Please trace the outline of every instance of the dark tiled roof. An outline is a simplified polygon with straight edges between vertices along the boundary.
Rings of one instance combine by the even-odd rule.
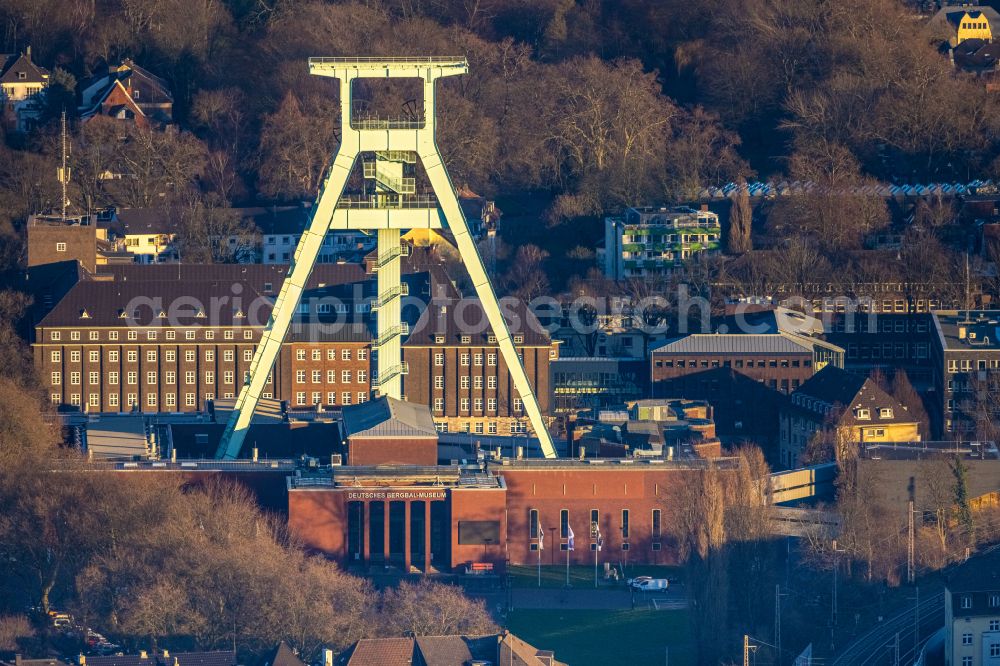
[[[423,313],[411,332],[405,344],[411,346],[456,346],[460,345],[475,346],[491,346],[496,344],[488,342],[489,336],[493,334],[480,301],[475,298],[435,298]],[[501,298],[501,308],[512,336],[523,335],[523,346],[549,346],[552,342],[536,317],[519,298]],[[445,336],[442,344],[436,341],[437,336]],[[462,342],[462,336],[469,336],[469,342]]]
[[[344,437],[437,437],[437,432],[428,407],[398,400],[385,396],[358,405],[344,406],[343,411]]]
[[[171,652],[167,655],[161,654],[152,654],[147,656],[135,655],[90,656],[86,657],[86,666],[236,666],[237,662],[235,653],[230,651],[214,651],[210,652]]]
[[[411,666],[414,662],[414,650],[415,642],[413,638],[381,638],[379,639],[363,639],[357,642],[349,651],[344,662],[347,666]]]
[[[262,655],[260,659],[256,662],[255,666],[307,666],[292,650],[283,640],[276,647]]]
[[[123,231],[127,235],[162,234],[175,234],[179,232],[179,216],[169,208],[137,208],[119,210],[117,217]]]
[[[258,292],[277,294],[290,268],[285,264],[154,264],[150,265],[132,264],[99,267],[99,273],[112,275],[119,281],[157,281],[200,282],[209,281],[250,283]],[[362,265],[356,264],[316,264],[307,283],[308,289],[317,288],[321,285],[338,285],[367,279]],[[267,284],[271,284],[271,292],[264,289]]]
[[[834,366],[826,366],[800,386],[793,395],[792,404],[798,409],[819,413],[796,404],[798,396],[805,396],[821,402],[820,408],[839,406],[843,411],[838,420],[840,425],[879,425],[916,422],[904,406],[866,377],[849,372]],[[857,408],[868,408],[871,418],[859,420],[856,416]],[[880,409],[892,409],[892,418],[883,418],[879,417]]]
[[[264,298],[250,284],[238,281],[189,282],[132,280],[128,281],[84,281],[77,283],[40,323],[40,326],[120,327],[129,325],[220,326],[242,326],[255,323],[246,317],[235,317],[238,313],[232,302],[232,293],[239,292],[242,310],[253,313],[255,301]],[[259,314],[254,315],[261,325],[266,322],[265,312],[269,312],[270,304],[259,307]]]
[[[49,71],[32,62],[29,54],[13,54],[6,57],[0,77],[0,83],[47,83]],[[19,73],[23,73],[25,78],[19,78]]]
[[[985,592],[1000,591],[1000,549],[984,555],[973,557],[950,572],[946,578],[946,585],[949,592]]]

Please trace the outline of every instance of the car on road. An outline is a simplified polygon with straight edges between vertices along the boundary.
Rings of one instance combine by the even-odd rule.
[[[640,576],[627,581],[628,585],[633,589],[640,591],[667,591],[671,582],[665,578],[653,578],[649,576]]]

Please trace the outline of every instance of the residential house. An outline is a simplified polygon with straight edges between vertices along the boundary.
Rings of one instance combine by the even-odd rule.
[[[685,260],[701,252],[712,252],[720,249],[721,233],[719,217],[705,205],[699,211],[689,207],[635,207],[627,209],[623,216],[613,216],[605,218],[604,272],[606,277],[615,280],[662,277],[667,275]]]
[[[946,41],[949,46],[954,47],[970,39],[977,39],[989,42],[993,40],[993,30],[1000,26],[1000,16],[995,9],[987,5],[969,4],[947,5],[941,8],[928,22],[927,28],[932,37]]]
[[[4,123],[9,129],[20,132],[28,132],[41,115],[43,90],[48,86],[50,73],[32,61],[30,45],[20,54],[0,54],[0,94],[2,98]]]
[[[1000,662],[1000,550],[989,553],[973,557],[955,569],[947,576],[944,593],[945,603],[945,666],[997,666]]]
[[[173,98],[167,82],[126,58],[121,64],[114,66],[84,82],[78,112],[83,122],[100,115],[134,122],[141,125],[161,127],[173,123],[172,110]]]
[[[300,238],[308,224],[310,209],[305,206],[284,206],[237,209],[241,216],[252,221],[260,231],[261,238],[260,261],[265,264],[286,264],[291,262]],[[335,263],[339,261],[360,262],[366,254],[376,249],[377,235],[359,230],[327,231],[316,263]]]
[[[910,443],[920,441],[919,422],[899,402],[880,388],[869,377],[852,373],[834,366],[827,366],[803,383],[793,394],[780,413],[780,457],[782,465],[789,468],[796,466],[816,436],[828,436],[837,457],[855,458],[863,446],[878,443]]]
[[[361,639],[339,655],[336,662],[337,666],[463,666],[479,664],[512,664],[518,666],[566,666],[555,659],[553,652],[537,649],[511,633],[505,631],[500,634],[484,636],[421,636],[401,638]]]
[[[76,259],[91,274],[100,266],[115,263],[131,262],[133,258],[108,232],[107,226],[99,215],[77,215],[64,217],[53,215],[29,215],[27,226],[28,263],[30,267]]]

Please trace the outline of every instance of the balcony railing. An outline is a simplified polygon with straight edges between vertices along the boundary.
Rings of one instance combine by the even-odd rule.
[[[429,195],[408,196],[404,197],[393,195],[377,195],[369,197],[342,196],[336,206],[341,209],[368,209],[372,210],[385,209],[435,209],[439,206],[436,197]]]

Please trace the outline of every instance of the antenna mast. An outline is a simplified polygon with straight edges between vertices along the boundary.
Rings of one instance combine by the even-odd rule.
[[[70,177],[70,171],[67,165],[67,135],[66,112],[64,107],[61,116],[61,131],[62,153],[62,165],[58,172],[58,180],[62,186],[62,199],[61,212],[62,220],[65,221],[67,217],[67,188]]]

